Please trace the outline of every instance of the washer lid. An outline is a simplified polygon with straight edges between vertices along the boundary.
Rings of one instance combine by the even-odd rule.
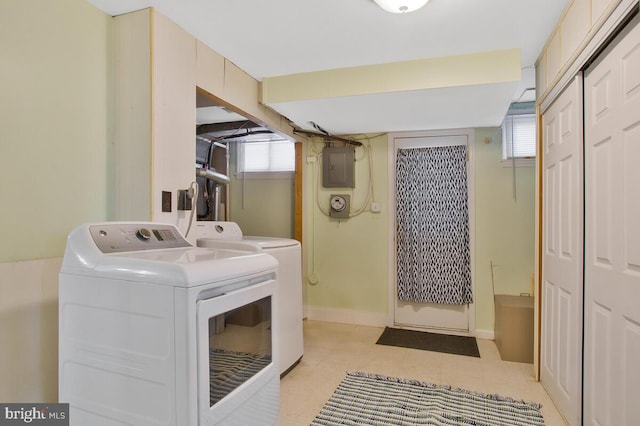
[[[296,246],[299,246],[300,244],[297,240],[293,239],[271,237],[253,236],[243,236],[243,242],[247,242],[258,245],[260,247],[264,250]]]
[[[197,239],[204,238],[222,240],[241,240],[243,236],[242,231],[238,224],[234,222],[222,221],[198,221],[195,225],[195,231]]]
[[[253,243],[247,242],[243,240],[224,240],[208,238],[199,238],[196,243],[198,247],[209,248],[221,248],[225,249],[238,250],[248,252],[258,252],[262,251],[261,247]]]

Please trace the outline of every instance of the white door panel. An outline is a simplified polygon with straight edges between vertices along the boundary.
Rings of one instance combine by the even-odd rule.
[[[446,331],[469,331],[469,310],[468,305],[445,305],[426,303],[417,303],[405,302],[397,300],[396,304],[394,325],[401,327],[412,328],[425,328]]]
[[[640,25],[637,16],[585,73],[585,277],[584,420],[586,425],[640,425],[640,306]]]
[[[397,297],[397,283],[396,279],[397,261],[395,250],[391,259],[392,267],[390,298],[393,315],[391,325],[405,328],[424,329],[435,332],[445,332],[455,334],[471,334],[474,330],[474,320],[475,312],[473,304],[455,305],[424,303],[415,303],[400,301]],[[393,183],[391,192],[395,194],[395,169],[396,153],[398,149],[405,149],[457,145],[466,145],[469,154],[467,164],[470,251],[472,278],[473,283],[474,253],[473,174],[472,150],[473,146],[473,132],[466,130],[436,131],[417,134],[397,134],[391,141],[390,179]],[[391,229],[395,248],[396,235],[395,210],[390,214],[392,218]],[[391,207],[396,205],[395,199],[390,203]]]
[[[556,404],[560,412],[570,425],[580,425],[582,338],[582,285],[583,245],[582,224],[583,208],[582,185],[583,177],[582,173],[581,90],[581,80],[578,76],[559,96],[542,116],[543,147],[543,198],[544,214],[543,221],[542,296],[541,381]]]

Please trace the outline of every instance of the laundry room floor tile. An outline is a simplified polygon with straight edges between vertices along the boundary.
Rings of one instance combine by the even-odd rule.
[[[454,386],[478,392],[492,393],[542,404],[542,412],[546,426],[565,426],[564,422],[542,385],[533,378],[533,364],[502,361],[493,341],[478,339],[478,347],[482,357],[478,358],[375,344],[383,328],[304,320],[304,356],[299,364],[281,380],[281,426],[300,426],[309,425],[333,393],[348,371],[360,371]]]

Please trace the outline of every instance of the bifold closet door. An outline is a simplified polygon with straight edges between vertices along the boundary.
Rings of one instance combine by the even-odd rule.
[[[584,387],[584,425],[640,425],[640,32],[639,17],[637,16],[585,72],[585,306]]]
[[[581,416],[582,354],[583,223],[582,124],[582,92],[581,77],[577,77],[542,114],[542,144],[543,204],[542,245],[543,249],[542,264],[542,291],[540,377],[543,385],[552,398],[560,412],[570,425],[579,425]]]

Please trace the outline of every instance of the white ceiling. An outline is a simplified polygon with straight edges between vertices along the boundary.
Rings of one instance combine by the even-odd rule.
[[[384,11],[370,0],[87,0],[110,15],[116,15],[150,6],[154,7],[197,38],[260,81],[264,78],[307,72],[519,48],[521,52],[522,79],[518,82],[491,84],[285,102],[269,105],[301,127],[309,129],[311,120],[333,134],[341,134],[445,128],[495,126],[500,124],[510,102],[532,100],[530,91],[523,97],[524,90],[535,86],[534,62],[569,0],[431,0],[420,10],[407,14],[392,14]]]

